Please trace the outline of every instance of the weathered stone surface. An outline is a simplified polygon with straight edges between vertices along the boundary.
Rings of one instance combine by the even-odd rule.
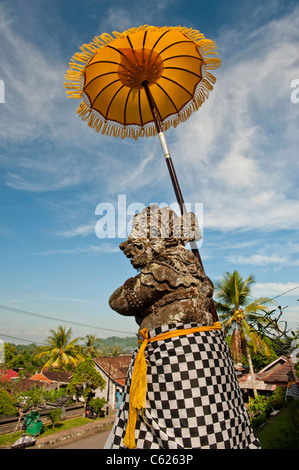
[[[169,208],[160,209],[156,206],[150,206],[134,217],[132,232],[126,242],[121,243],[120,248],[139,272],[135,277],[129,279],[110,296],[109,303],[112,309],[123,315],[134,316],[138,325],[142,328],[153,329],[164,324],[196,322],[205,325],[213,325],[213,319],[209,309],[213,291],[213,284],[205,274],[197,258],[192,252],[185,248],[185,244],[201,237],[194,214],[188,214],[183,217],[179,217]]]

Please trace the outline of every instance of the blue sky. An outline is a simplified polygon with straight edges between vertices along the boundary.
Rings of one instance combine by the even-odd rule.
[[[10,0],[0,2],[0,79],[5,86],[5,99],[0,104],[0,305],[9,309],[0,309],[0,338],[6,341],[8,336],[43,342],[51,329],[61,324],[72,327],[74,336],[84,336],[89,333],[102,337],[137,332],[134,318],[118,316],[108,305],[109,295],[129,277],[137,274],[117,246],[125,239],[96,237],[95,227],[100,217],[96,212],[97,204],[108,203],[117,211],[118,195],[125,195],[127,204],[174,203],[175,198],[157,138],[124,140],[103,136],[88,127],[75,113],[80,101],[67,99],[63,85],[70,58],[85,43],[105,32],[119,31],[144,24],[193,27],[217,43],[222,66],[214,72],[218,80],[208,100],[188,121],[165,133],[186,202],[203,204],[203,241],[200,250],[207,275],[215,282],[227,271],[239,270],[244,277],[254,273],[256,280],[254,296],[277,297],[277,305],[284,306],[284,318],[291,329],[299,325],[299,257],[299,202],[298,198],[299,94],[291,85],[299,76],[299,7],[296,1],[267,0],[225,1],[134,0],[130,1]],[[58,318],[54,320],[24,314],[19,311]],[[67,322],[81,323],[95,328],[79,326]]]

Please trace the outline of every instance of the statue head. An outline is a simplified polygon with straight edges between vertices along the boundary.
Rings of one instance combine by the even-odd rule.
[[[179,245],[184,246],[189,242],[201,239],[201,235],[197,220],[193,213],[189,213],[179,216],[169,207],[160,208],[156,205],[151,205],[138,214],[133,217],[132,229],[127,241],[120,244],[120,248],[130,260],[134,268],[141,269],[145,266],[155,257],[170,247],[174,247]]]

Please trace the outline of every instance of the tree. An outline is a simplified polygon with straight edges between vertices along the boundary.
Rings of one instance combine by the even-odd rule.
[[[56,409],[53,409],[48,412],[48,416],[52,423],[52,428],[54,428],[56,423],[58,423],[61,419],[63,413],[62,409],[58,408],[54,408]]]
[[[98,416],[100,416],[103,406],[108,402],[103,398],[101,398],[97,397],[90,400],[88,406],[89,406],[89,410],[94,413]]]
[[[98,347],[98,343],[101,341],[94,335],[87,334],[85,338],[85,344],[83,347],[84,352],[84,356],[88,356],[88,355],[92,357],[96,357],[100,355],[100,350]]]
[[[44,391],[41,389],[34,386],[29,390],[25,392],[21,392],[16,395],[16,405],[15,405],[18,410],[19,414],[19,418],[15,429],[12,435],[16,432],[25,413],[36,409],[41,406],[44,406],[45,402]]]
[[[68,386],[68,393],[77,397],[75,398],[83,397],[84,401],[84,415],[85,417],[87,404],[90,397],[93,391],[98,388],[102,390],[105,386],[105,381],[102,377],[99,372],[96,371],[94,363],[91,357],[87,356],[83,361],[79,363],[75,370],[72,378]]]
[[[111,355],[114,357],[116,357],[120,355],[121,353],[120,348],[117,346],[115,346],[112,351]]]
[[[13,369],[23,369],[18,373],[20,374],[24,373],[25,370],[32,373],[38,368],[42,367],[41,359],[40,361],[35,358],[38,347],[33,343],[29,345],[16,345],[9,343],[4,343],[5,353],[5,367]]]
[[[15,405],[16,400],[6,391],[4,390],[0,390],[0,416],[4,414],[5,415],[9,416],[17,414],[17,409]]]
[[[51,334],[48,338],[48,345],[42,348],[42,351],[36,355],[36,358],[46,358],[46,362],[42,368],[49,368],[58,369],[59,371],[66,370],[70,366],[75,367],[84,358],[80,352],[78,344],[79,338],[77,338],[70,340],[72,331],[71,327],[67,332],[66,327],[58,326],[57,331],[53,330],[49,330]]]
[[[252,362],[248,344],[250,342],[254,351],[261,350],[269,353],[270,349],[266,343],[262,339],[255,327],[260,322],[268,322],[265,318],[264,313],[271,301],[269,298],[252,299],[252,285],[256,282],[253,275],[248,276],[245,281],[236,269],[233,273],[226,272],[223,279],[215,284],[215,295],[216,299],[215,306],[220,315],[219,315],[225,335],[232,330],[231,349],[232,355],[234,362],[240,362],[243,354],[245,353],[247,357],[253,386],[254,395],[257,396],[254,377]]]

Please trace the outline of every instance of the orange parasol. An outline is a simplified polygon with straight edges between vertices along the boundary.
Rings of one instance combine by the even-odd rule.
[[[199,31],[183,27],[157,27],[145,25],[127,30],[122,33],[113,32],[114,37],[108,34],[103,34],[88,44],[84,44],[72,58],[66,77],[65,85],[68,97],[83,99],[76,113],[91,127],[105,135],[124,138],[128,137],[136,139],[143,136],[153,136],[158,134],[181,213],[185,212],[184,201],[166,141],[164,133],[170,126],[176,126],[187,119],[193,112],[197,110],[208,97],[216,80],[210,71],[220,66],[220,60],[217,55],[215,42],[206,38]],[[191,247],[202,265],[195,241]]]

